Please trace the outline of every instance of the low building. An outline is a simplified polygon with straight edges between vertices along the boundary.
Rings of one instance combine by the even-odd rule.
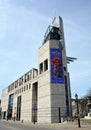
[[[70,81],[69,74],[67,66],[66,54],[66,50],[64,37],[63,22],[61,17],[59,17],[59,25],[58,27],[54,26],[49,26],[45,35],[43,44],[42,45],[39,49],[38,60],[38,69],[33,68],[22,76],[12,83],[2,91],[2,118],[5,119],[11,119],[13,118],[20,121],[23,120],[23,121],[36,122],[42,123],[46,122],[51,123],[55,122],[56,123],[60,122],[60,117],[64,117],[71,116],[72,113],[71,98]]]
[[[78,104],[80,117],[85,117],[87,115],[88,111],[87,99],[83,98],[84,99],[78,99]],[[72,115],[73,117],[77,117],[77,106],[76,99],[72,99]]]
[[[87,100],[88,112],[87,116],[85,116],[85,119],[91,119],[91,94],[87,96]]]

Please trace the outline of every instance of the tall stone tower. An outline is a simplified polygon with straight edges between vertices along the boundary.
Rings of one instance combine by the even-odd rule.
[[[66,52],[64,36],[63,23],[63,21],[61,17],[59,17],[59,25],[58,27],[54,26],[49,26],[45,35],[44,41],[42,45],[39,49],[39,65],[38,84],[38,106],[37,121],[40,122],[50,122],[48,123],[56,122],[60,122],[60,116],[63,117],[71,116],[71,94],[70,85],[69,74],[67,66],[66,57]]]

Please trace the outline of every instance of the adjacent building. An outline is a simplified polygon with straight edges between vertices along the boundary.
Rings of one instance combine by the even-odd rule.
[[[83,117],[87,116],[88,112],[87,99],[85,98],[81,98],[83,99],[78,99],[78,105],[80,117],[82,117],[83,119]],[[73,117],[77,117],[78,116],[77,113],[77,103],[76,99],[72,99],[72,115]]]
[[[12,83],[6,88],[2,91],[2,118],[4,119],[8,118],[9,119],[15,118],[14,119],[21,121],[21,120],[29,122],[33,122],[35,121],[39,123],[45,123],[43,122],[52,123],[56,123],[60,122],[60,117],[67,117],[72,115],[71,97],[70,82],[68,68],[67,69],[66,53],[65,42],[64,37],[63,22],[61,17],[59,17],[59,26],[49,26],[45,34],[44,41],[40,48],[39,47],[38,60],[38,69],[33,68],[18,79]]]

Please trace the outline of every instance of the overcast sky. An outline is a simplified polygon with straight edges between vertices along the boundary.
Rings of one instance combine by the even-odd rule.
[[[32,68],[38,68],[38,49],[42,44],[45,32],[49,24],[50,26],[54,14],[57,18],[59,15],[63,18],[64,26],[65,40],[66,46],[66,50],[67,56],[70,56],[78,58],[76,59],[78,60],[73,63],[69,64],[68,67],[70,74],[71,89],[72,97],[74,97],[75,93],[78,93],[79,97],[81,97],[85,95],[91,87],[91,0],[0,0],[0,99],[1,97],[2,89],[3,89],[9,85],[21,76]]]

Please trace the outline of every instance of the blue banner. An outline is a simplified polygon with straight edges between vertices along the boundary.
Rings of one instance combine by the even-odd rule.
[[[62,55],[62,51],[59,49],[55,48],[51,48],[50,50],[50,54],[51,58],[50,56],[51,62],[51,83],[59,84],[63,84],[64,82],[64,73],[63,66]]]

